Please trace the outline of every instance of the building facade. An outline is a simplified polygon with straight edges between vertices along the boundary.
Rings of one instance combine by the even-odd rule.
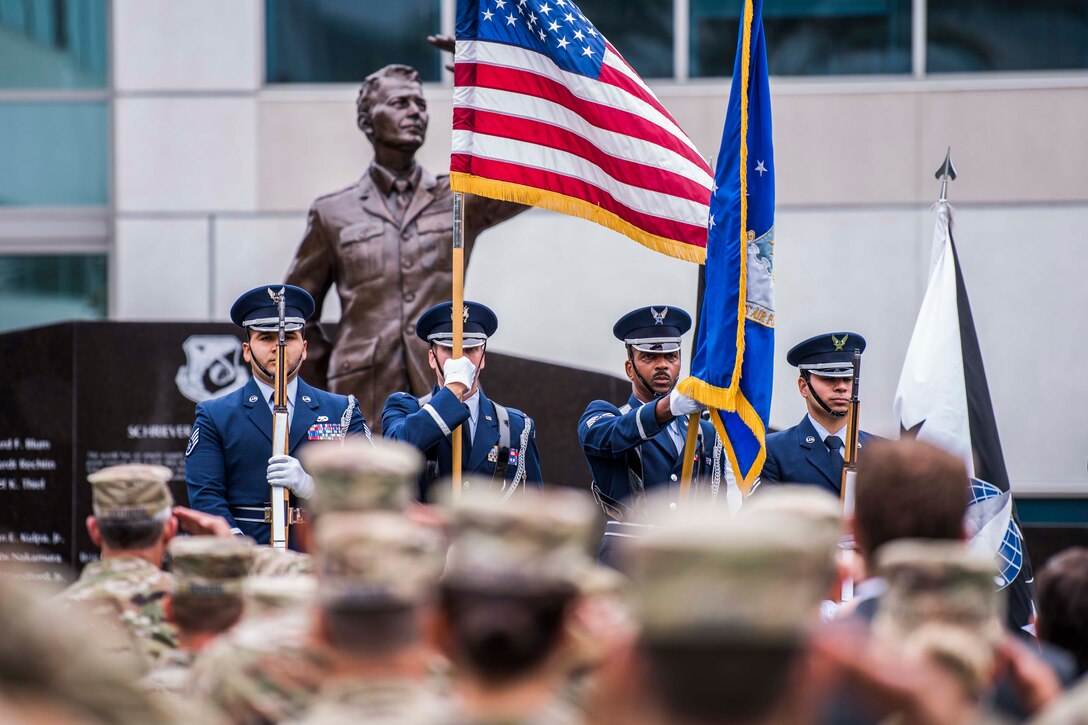
[[[926,283],[938,185],[933,175],[950,145],[960,175],[949,191],[957,216],[957,240],[1014,489],[1021,495],[1074,496],[1088,492],[1078,363],[1088,357],[1083,313],[1088,297],[1079,272],[1088,258],[1088,147],[1083,130],[1088,102],[1088,2],[995,3],[984,0],[765,0],[773,104],[778,206],[775,254],[778,357],[772,426],[792,426],[803,411],[784,353],[795,341],[827,329],[855,329],[867,336],[863,416],[867,429],[895,436],[892,397]],[[430,131],[418,159],[435,173],[448,169],[453,82],[424,35],[452,31],[456,0],[0,0],[0,296],[0,330],[76,317],[127,320],[223,320],[239,291],[282,276],[304,230],[306,208],[315,197],[351,184],[368,165],[370,147],[355,125],[354,99],[362,76],[387,62],[406,62],[422,70],[431,111]],[[589,222],[534,210],[481,236],[469,268],[465,293],[496,308],[503,322],[492,346],[500,351],[620,374],[624,353],[610,333],[613,321],[635,305],[667,303],[695,310],[697,268],[665,258]],[[712,160],[720,141],[741,0],[583,0],[578,6],[644,76],[703,153]],[[559,324],[566,330],[562,347],[538,331]],[[331,299],[323,317],[334,321],[340,313]],[[576,316],[587,324],[575,329],[563,322]]]

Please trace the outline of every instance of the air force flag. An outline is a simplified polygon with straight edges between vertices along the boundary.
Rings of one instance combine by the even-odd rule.
[[[771,399],[774,337],[773,264],[775,190],[770,98],[761,0],[746,0],[740,26],[738,48],[711,200],[706,265],[706,285],[690,376],[679,384],[680,391],[706,405],[725,448],[738,485],[745,493],[753,486],[766,457],[765,439]]]

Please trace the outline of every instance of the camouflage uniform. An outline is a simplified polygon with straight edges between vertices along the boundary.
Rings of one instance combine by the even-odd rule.
[[[368,681],[343,681],[324,689],[310,711],[303,720],[297,722],[301,725],[340,725],[351,722],[364,723],[368,725],[437,725],[450,722],[443,701],[433,696],[418,682],[392,679]]]
[[[307,576],[261,577],[247,583],[247,618],[205,652],[194,668],[191,681],[195,692],[205,696],[220,711],[237,724],[277,722],[302,717],[329,676],[333,666],[327,650],[312,645],[314,579]],[[384,511],[399,519],[410,502],[409,492],[422,468],[422,456],[411,446],[378,439],[371,443],[347,439],[340,445],[311,446],[302,455],[304,466],[315,479],[315,496],[307,502],[320,554],[324,518],[343,511]]]
[[[540,586],[566,588],[579,593],[610,595],[624,585],[599,569],[587,554],[597,510],[588,496],[575,490],[546,489],[541,497],[503,499],[501,493],[482,483],[466,487],[453,509],[451,543],[444,580],[455,585],[500,594],[536,589]],[[547,679],[537,680],[539,694],[554,686],[555,690],[544,697],[543,704],[535,694],[511,707],[496,709],[487,700],[470,706],[464,701],[455,701],[451,711],[453,722],[465,725],[565,725],[585,722],[581,701],[584,694],[569,678],[556,683],[551,680],[552,665],[545,665]],[[585,646],[551,653],[551,657],[566,657],[555,663],[573,675],[573,667],[591,663],[597,653]],[[595,632],[581,628],[576,634],[585,640],[592,638]],[[567,631],[576,629],[568,616]],[[462,676],[473,678],[470,670]]]
[[[391,511],[372,511],[364,513],[324,513],[316,530],[319,552],[319,595],[323,603],[349,602],[361,612],[372,606],[383,610],[393,607],[413,607],[432,598],[444,561],[444,544],[437,534]],[[405,677],[372,679],[347,678],[331,670],[331,677],[312,704],[312,710],[298,722],[308,725],[321,725],[344,722],[387,723],[441,723],[445,711],[432,683],[422,678]],[[336,657],[351,660],[351,652],[337,652]]]
[[[194,603],[212,602],[216,605],[235,606],[242,600],[244,580],[254,559],[254,546],[248,539],[196,536],[173,539],[168,548],[173,572],[173,605],[176,621],[187,621],[183,616]],[[178,649],[163,655],[152,672],[141,681],[141,685],[150,690],[181,699],[188,691],[189,673],[198,655],[196,651]]]
[[[170,711],[133,684],[138,671],[129,666],[134,662],[117,656],[101,638],[113,631],[89,626],[86,614],[79,607],[58,617],[55,600],[46,600],[46,592],[27,582],[0,578],[0,698],[0,722],[145,723],[149,724],[177,722]]]
[[[969,549],[964,542],[902,539],[888,543],[877,551],[877,574],[888,581],[888,589],[881,599],[873,624],[873,635],[900,645],[906,654],[948,665],[970,696],[978,698],[990,684],[995,660],[995,649],[1004,635],[1003,599],[993,584],[998,573],[991,555]]]
[[[267,576],[272,577],[302,575],[308,575],[313,573],[313,566],[312,557],[306,554],[287,549],[282,550],[273,548],[269,546],[258,546],[255,551],[255,558],[250,572],[252,576]]]
[[[325,680],[330,667],[330,661],[326,654],[309,646],[309,636],[314,622],[308,609],[292,608],[246,619],[204,651],[192,668],[190,683],[192,693],[206,699],[211,706],[234,723],[274,723],[301,716]]]
[[[177,648],[177,633],[173,625],[166,621],[161,601],[172,589],[172,577],[139,557],[110,557],[86,565],[79,579],[58,596],[63,607],[79,608],[96,622],[108,627],[120,625],[126,633],[134,653],[148,667],[152,667],[166,652]]]
[[[130,637],[137,655],[151,664],[165,652],[177,647],[176,632],[163,615],[162,599],[172,588],[172,577],[144,559],[119,552],[113,556],[87,565],[76,582],[58,596],[63,606],[74,606],[90,614],[97,621],[124,628]],[[167,520],[174,501],[166,484],[172,476],[170,469],[160,466],[131,464],[105,468],[87,478],[93,487],[92,504],[95,517],[101,522]]]

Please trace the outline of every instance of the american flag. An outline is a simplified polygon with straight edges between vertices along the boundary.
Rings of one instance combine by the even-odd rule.
[[[702,262],[705,258],[712,175],[709,165],[644,82],[570,0],[458,0],[451,182],[453,190],[528,204],[586,218],[624,234],[650,248],[684,260]]]

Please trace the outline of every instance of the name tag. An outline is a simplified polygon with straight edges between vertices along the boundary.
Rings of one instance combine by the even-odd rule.
[[[316,423],[308,429],[307,436],[308,440],[337,440],[341,439],[341,427],[339,423]]]

